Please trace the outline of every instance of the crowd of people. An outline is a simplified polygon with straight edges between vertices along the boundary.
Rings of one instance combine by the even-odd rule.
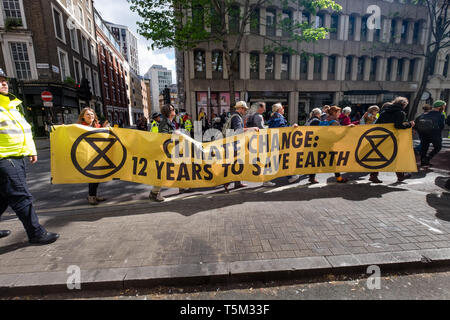
[[[0,68],[0,182],[0,217],[10,206],[22,222],[30,243],[43,245],[51,243],[59,239],[59,234],[47,231],[40,223],[34,208],[32,197],[26,182],[26,170],[25,161],[27,157],[32,165],[37,162],[37,153],[30,126],[18,109],[22,102],[9,92],[8,79],[4,71]],[[414,121],[408,121],[404,110],[409,103],[406,98],[398,97],[394,101],[385,103],[382,107],[372,106],[357,120],[350,118],[351,108],[347,107],[342,109],[336,106],[326,106],[312,110],[306,125],[311,126],[356,126],[356,125],[393,123],[397,129],[414,128],[420,137],[421,143],[420,147],[421,165],[429,166],[432,158],[440,151],[442,144],[442,131],[444,127],[444,120],[450,126],[450,119],[443,114],[447,104],[439,99],[431,106],[427,106],[422,114]],[[249,108],[245,102],[241,101],[236,104],[234,112],[215,117],[216,128],[224,132],[229,129],[234,134],[249,131],[258,131],[265,128],[280,128],[289,126],[284,114],[284,107],[279,103],[272,106],[270,119],[266,122],[263,116],[266,111],[266,104],[260,101]],[[165,105],[159,113],[154,113],[149,127],[146,119],[141,118],[137,128],[146,131],[165,133],[172,133],[176,130],[182,128],[188,133],[192,133],[193,125],[189,114],[177,114],[173,105]],[[100,124],[94,109],[84,108],[79,116],[78,124],[94,128],[110,127],[108,121]],[[88,201],[92,206],[106,199],[97,196],[98,183],[91,183],[88,187]],[[150,193],[149,198],[159,202],[164,201],[160,187],[154,187]],[[370,182],[381,183],[377,173],[371,173]],[[337,183],[344,183],[349,181],[336,172]],[[411,175],[397,172],[398,181],[402,181]],[[0,230],[0,238],[7,237],[12,233],[8,230]],[[298,176],[289,176],[288,183],[297,182]],[[318,183],[312,173],[309,177],[310,184]],[[246,187],[242,182],[235,182],[235,188]],[[265,182],[263,186],[270,187],[274,186],[273,182]],[[433,144],[433,150],[428,154],[429,144]],[[445,185],[450,190],[450,178]],[[227,191],[230,183],[224,186]],[[180,192],[186,191],[180,188]]]

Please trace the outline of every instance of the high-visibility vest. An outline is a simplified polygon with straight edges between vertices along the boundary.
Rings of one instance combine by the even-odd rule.
[[[159,131],[159,125],[157,121],[155,120],[153,120],[151,124],[151,129],[150,131],[154,133],[158,133]]]
[[[190,119],[187,119],[185,123],[185,127],[186,131],[190,132],[191,131],[193,127],[192,123]]]
[[[16,98],[10,99],[11,97],[0,94],[0,158],[16,157],[37,155],[37,153],[30,124],[26,120],[17,108],[21,103],[23,102]]]

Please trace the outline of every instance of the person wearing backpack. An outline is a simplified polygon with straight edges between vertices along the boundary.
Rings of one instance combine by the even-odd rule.
[[[227,120],[223,128],[224,137],[229,136],[237,135],[249,131],[259,131],[259,127],[249,127],[245,128],[244,123],[243,117],[244,117],[248,109],[248,107],[245,101],[240,101],[236,103],[235,110]],[[248,186],[239,181],[235,182],[234,181],[235,189],[246,187]],[[228,192],[230,183],[226,183],[224,186],[226,192]]]
[[[391,102],[388,102],[383,105],[380,115],[375,124],[386,124],[393,123],[396,129],[407,129],[415,127],[415,121],[407,121],[407,115],[403,110],[408,106],[409,102],[408,98],[402,97],[398,97]],[[397,182],[401,182],[412,177],[410,173],[396,172],[398,180]],[[374,172],[370,174],[369,182],[378,183],[382,183],[382,181],[378,179],[379,172]]]
[[[421,149],[420,153],[421,157],[421,166],[430,166],[430,161],[442,148],[442,132],[445,126],[445,118],[441,111],[443,106],[445,109],[446,103],[441,100],[437,100],[433,105],[433,109],[429,112],[419,117],[417,124],[417,130],[419,134],[421,142]],[[428,154],[429,144],[433,144],[433,150]]]

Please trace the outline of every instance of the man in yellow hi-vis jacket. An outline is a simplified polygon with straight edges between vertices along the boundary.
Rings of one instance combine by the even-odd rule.
[[[30,126],[18,109],[21,103],[21,101],[9,93],[8,80],[4,71],[0,68],[0,216],[4,213],[9,206],[13,209],[25,228],[30,243],[43,244],[48,244],[54,242],[59,238],[59,234],[47,232],[43,226],[39,223],[38,218],[33,206],[32,197],[29,191],[26,181],[26,171],[24,158],[27,156],[32,164],[37,163],[37,153]],[[0,238],[8,236],[11,232],[8,230],[0,230]]]

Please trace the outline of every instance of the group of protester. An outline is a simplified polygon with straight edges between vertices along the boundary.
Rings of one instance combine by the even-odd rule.
[[[37,162],[37,153],[30,126],[19,110],[22,102],[9,92],[8,79],[5,73],[0,68],[0,182],[0,217],[9,206],[14,210],[24,227],[30,243],[37,244],[49,244],[59,239],[59,234],[47,231],[39,222],[26,181],[26,174],[25,157],[33,164]],[[442,112],[446,105],[443,101],[436,101],[430,110],[426,110],[416,121],[407,121],[404,110],[408,104],[408,99],[400,97],[393,101],[384,104],[381,110],[376,106],[370,107],[358,123],[352,122],[349,118],[351,111],[350,107],[342,109],[336,106],[326,106],[322,109],[314,109],[307,124],[311,126],[337,126],[342,125],[351,126],[374,123],[378,124],[391,123],[398,129],[407,129],[415,126],[421,138],[421,152],[422,164],[427,164],[440,149],[442,142],[442,131],[445,117]],[[262,102],[255,104],[247,116],[248,108],[246,103],[242,101],[236,104],[235,110],[222,125],[223,130],[232,129],[234,133],[249,131],[258,131],[264,128],[272,128],[289,127],[288,123],[284,116],[284,108],[280,103],[273,105],[271,116],[266,126],[263,115],[267,106]],[[189,123],[190,117],[186,114],[177,116],[175,109],[172,105],[165,105],[161,110],[161,114],[152,114],[152,132],[157,132],[170,134]],[[92,128],[109,127],[109,123],[100,124],[94,110],[90,108],[84,108],[79,116],[78,123]],[[88,202],[93,205],[106,200],[97,196],[98,183],[91,183],[89,187]],[[159,202],[163,200],[160,187],[154,187],[150,193],[149,198]],[[381,183],[376,172],[370,175],[371,182]],[[397,172],[398,180],[402,181],[411,175]],[[348,182],[338,172],[335,177],[339,183]],[[6,237],[12,233],[8,230],[0,230],[0,238]],[[296,182],[298,176],[287,177],[290,183]],[[235,182],[235,188],[241,188],[246,186],[241,182]],[[310,183],[317,183],[314,175],[310,175]],[[434,150],[427,154],[430,143],[434,145]],[[273,186],[273,182],[266,182],[264,186]],[[450,178],[445,187],[450,188]],[[141,124],[141,128],[148,130],[145,125]],[[225,184],[226,191],[230,184]],[[448,125],[450,120],[446,118]]]

